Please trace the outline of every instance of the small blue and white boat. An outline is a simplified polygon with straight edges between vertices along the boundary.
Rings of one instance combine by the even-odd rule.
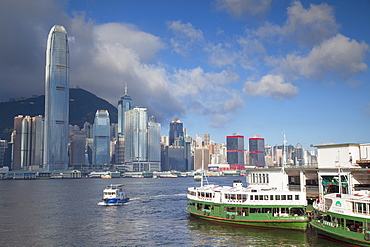
[[[103,196],[102,201],[98,203],[98,205],[109,206],[114,206],[123,205],[123,203],[127,202],[129,199],[126,195],[125,191],[123,189],[123,185],[121,184],[110,184],[112,185],[107,185],[107,186],[103,191]]]

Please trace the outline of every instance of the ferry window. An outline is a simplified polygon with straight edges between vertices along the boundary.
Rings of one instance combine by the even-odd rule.
[[[363,227],[362,222],[358,221],[348,220],[346,220],[346,230],[356,232],[362,233],[363,231]]]
[[[262,175],[263,183],[265,183],[265,174]]]
[[[288,200],[292,200],[292,195],[289,195],[287,196]]]
[[[260,209],[258,208],[250,208],[250,213],[260,213]]]
[[[300,216],[304,215],[304,210],[301,208],[291,208],[291,215],[294,216]]]
[[[288,210],[289,212],[288,208],[281,208],[281,213],[284,214],[288,214]]]
[[[274,196],[272,195],[270,195],[270,200],[274,200]]]
[[[272,209],[270,208],[262,208],[262,213],[271,213],[272,211]]]
[[[258,195],[255,195],[255,198],[253,199],[258,200]]]
[[[257,190],[252,190],[252,192],[257,192]]]
[[[247,195],[243,194],[242,196],[242,200],[245,201],[247,200]]]
[[[234,194],[230,194],[230,198],[231,200],[235,200],[236,199],[236,195]]]
[[[269,183],[269,174],[267,174],[266,177],[266,183]]]
[[[237,200],[241,200],[241,194],[237,194]]]
[[[275,195],[275,200],[280,200],[280,195]]]
[[[299,195],[295,195],[295,200],[299,200]]]
[[[263,200],[263,195],[259,195],[259,200]]]
[[[208,210],[212,207],[210,205],[206,204],[204,205],[204,209],[208,209]]]
[[[248,216],[248,211],[249,213],[248,208],[243,207],[239,207],[238,210],[238,215],[241,216]]]
[[[269,196],[268,195],[264,195],[264,200],[269,200]]]
[[[236,208],[234,207],[226,207],[225,206],[224,211],[229,212],[236,212]]]
[[[342,218],[337,218],[337,221],[338,227],[343,227],[344,225],[344,219]]]
[[[250,200],[253,200],[253,195],[250,195]]]
[[[197,205],[197,210],[202,210],[202,205],[203,204],[199,203]]]
[[[281,195],[281,200],[286,200],[286,195]]]

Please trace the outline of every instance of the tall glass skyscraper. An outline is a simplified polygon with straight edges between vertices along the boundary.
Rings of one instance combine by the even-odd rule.
[[[170,145],[174,145],[176,139],[183,137],[184,137],[183,124],[178,118],[176,118],[170,123],[169,138],[169,143]]]
[[[95,117],[93,129],[93,137],[94,135],[93,144],[94,145],[93,152],[93,164],[96,165],[110,164],[110,123],[109,114],[107,110],[97,110]]]
[[[51,29],[47,39],[46,62],[45,85],[45,113],[44,136],[44,168],[49,171],[58,170],[68,170],[68,136],[69,114],[69,50],[67,32],[63,26],[55,25]]]
[[[140,162],[146,162],[148,157],[148,137],[147,133],[148,129],[148,117],[147,108],[136,107],[131,110],[125,112],[125,163]]]
[[[124,134],[125,122],[125,112],[133,109],[134,102],[128,94],[127,91],[127,86],[125,86],[125,92],[124,94],[118,102],[118,133],[120,134]]]
[[[161,148],[160,144],[161,132],[161,125],[160,123],[156,123],[154,116],[151,116],[148,125],[148,161],[153,162],[159,162],[160,164],[161,158]]]
[[[228,136],[226,137],[227,145],[227,161],[230,166],[231,169],[238,170],[243,170],[245,169],[244,160],[244,136],[238,135],[231,135],[233,136]]]

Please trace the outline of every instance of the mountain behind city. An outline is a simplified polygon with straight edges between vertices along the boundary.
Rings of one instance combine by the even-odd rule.
[[[93,124],[94,122],[95,114],[97,110],[108,110],[110,117],[110,123],[118,123],[118,112],[117,108],[105,100],[81,88],[70,88],[69,121],[69,125],[78,125],[81,129],[86,121],[87,122]],[[4,139],[10,141],[11,134],[13,130],[14,118],[19,115],[34,117],[40,115],[44,116],[45,106],[45,98],[44,94],[39,96],[34,96],[30,98],[22,98],[10,100],[9,102],[0,102],[0,139]]]

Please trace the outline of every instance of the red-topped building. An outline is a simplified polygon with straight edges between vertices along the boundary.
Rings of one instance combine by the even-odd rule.
[[[237,170],[244,170],[245,168],[244,155],[244,136],[240,135],[231,135],[233,136],[228,136],[226,137],[227,149],[227,161],[230,166],[230,169]]]

